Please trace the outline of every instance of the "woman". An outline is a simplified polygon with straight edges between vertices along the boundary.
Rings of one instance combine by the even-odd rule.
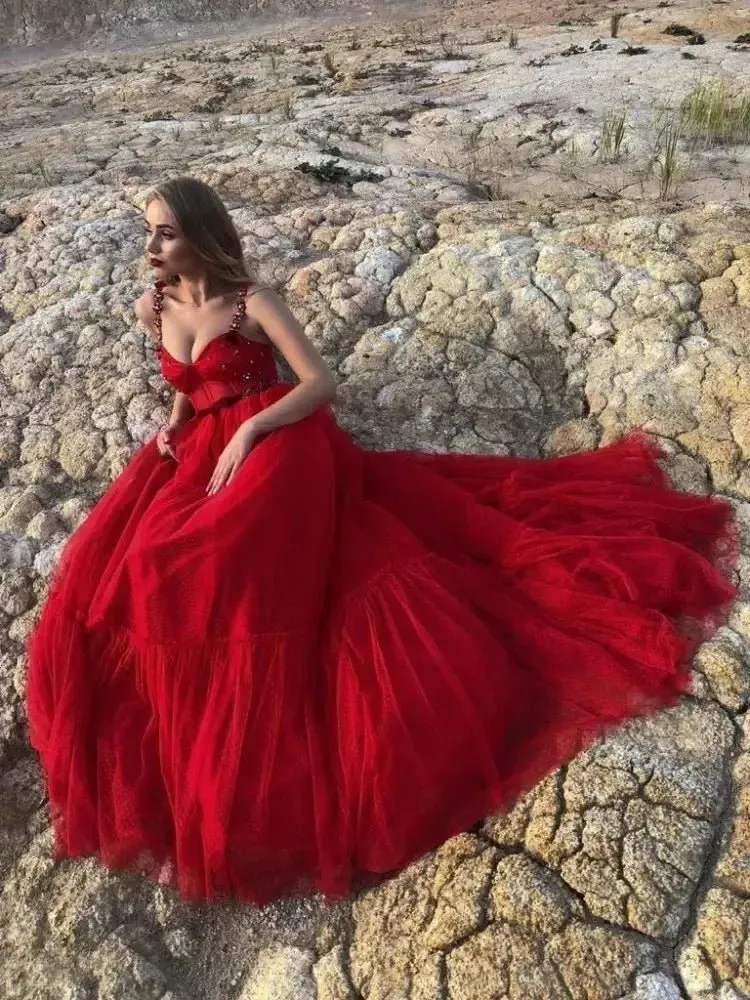
[[[135,309],[158,343],[162,374],[177,390],[171,420],[134,457],[67,543],[29,646],[28,710],[31,734],[47,779],[59,858],[93,854],[110,867],[135,868],[196,900],[229,895],[261,903],[283,894],[320,891],[331,899],[388,875],[515,798],[620,721],[674,704],[689,683],[689,662],[696,644],[718,625],[736,593],[729,579],[737,542],[729,504],[675,490],[656,462],[663,453],[640,432],[598,451],[549,459],[365,451],[336,424],[328,408],[335,384],[324,362],[276,292],[252,284],[231,219],[216,194],[198,181],[182,178],[158,186],[146,205],[146,252],[158,280]],[[272,348],[284,355],[300,381],[295,388],[277,381]]]

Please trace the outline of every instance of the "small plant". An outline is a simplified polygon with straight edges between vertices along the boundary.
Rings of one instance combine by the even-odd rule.
[[[488,164],[484,155],[484,145],[482,141],[482,127],[481,123],[475,123],[469,129],[464,138],[464,149],[467,155],[466,172],[466,179],[471,187],[489,198],[492,190],[487,178],[485,169]]]
[[[417,22],[408,22],[403,27],[403,38],[406,43],[413,43],[417,37]]]
[[[583,153],[579,142],[576,137],[571,137],[566,142],[564,146],[564,164],[565,168],[570,174],[574,174],[580,165]]]
[[[518,34],[515,30],[511,30],[508,40],[508,47],[511,49],[518,49],[519,42],[519,38]]]
[[[84,153],[86,149],[86,139],[84,133],[79,129],[77,129],[72,132],[70,140],[70,146],[73,151],[78,154]]]
[[[619,13],[615,13],[610,16],[610,36],[613,38],[617,38],[620,24],[625,14],[621,12]]]
[[[155,111],[151,112],[147,112],[144,116],[142,121],[146,122],[174,120],[174,115],[165,111]]]
[[[624,110],[604,116],[599,143],[599,159],[603,162],[614,162],[619,160],[626,127],[626,111]]]
[[[656,163],[658,169],[660,185],[660,191],[659,196],[662,200],[668,198],[674,188],[678,174],[678,166],[677,155],[679,135],[679,129],[674,123],[670,123],[663,129],[659,152],[657,156]]]
[[[668,35],[679,37],[690,37],[695,33],[694,29],[678,23],[672,23],[665,28],[662,33]]]
[[[460,42],[456,39],[452,38],[445,33],[441,33],[439,37],[440,45],[445,59],[458,59],[463,58],[464,54],[463,48]]]
[[[167,83],[185,83],[185,78],[176,73],[171,69],[159,74],[158,78],[160,82]]]
[[[696,82],[680,104],[678,114],[678,122],[681,134],[687,137],[692,148],[702,145],[706,147],[725,144],[747,144],[750,140],[750,91],[733,95],[725,78],[716,80]]]
[[[337,69],[333,56],[329,52],[325,52],[322,60],[324,68],[330,77],[336,77]]]
[[[294,169],[302,173],[309,174],[326,183],[339,183],[350,187],[355,183],[365,181],[377,183],[383,180],[380,176],[370,171],[351,171],[345,166],[338,163],[332,158],[320,164],[311,164],[306,161],[297,165]]]
[[[269,69],[272,76],[276,76],[278,73],[279,62],[277,53],[271,52],[269,55]]]
[[[34,164],[36,172],[38,173],[46,185],[51,186],[53,182],[53,173],[47,162],[44,158],[39,158]]]
[[[295,117],[295,99],[293,93],[288,92],[283,95],[281,103],[279,106],[284,120],[289,121],[293,120]]]
[[[490,201],[497,200],[501,195],[501,185],[503,174],[503,155],[496,137],[483,135],[484,125],[480,122],[472,122],[462,133],[461,149],[447,148],[440,157],[441,162],[460,183],[468,187],[476,196]]]
[[[214,114],[222,108],[228,96],[226,92],[218,92],[202,103],[194,106],[194,111],[203,114]]]

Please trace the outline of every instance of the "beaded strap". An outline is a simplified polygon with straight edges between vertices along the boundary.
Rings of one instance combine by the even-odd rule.
[[[234,332],[238,331],[246,312],[246,298],[248,289],[248,285],[242,285],[239,290],[236,307],[230,329]]]
[[[164,299],[164,281],[156,281],[154,285],[153,300],[153,305],[155,320],[155,324],[161,343],[162,327],[162,314]]]

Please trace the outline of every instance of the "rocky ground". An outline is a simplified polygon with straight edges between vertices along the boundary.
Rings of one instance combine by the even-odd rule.
[[[367,445],[542,455],[598,446],[635,425],[645,426],[669,446],[669,468],[679,485],[731,498],[747,545],[750,538],[750,173],[747,141],[700,146],[681,139],[673,176],[659,125],[699,78],[723,77],[747,93],[750,75],[750,13],[741,3],[617,5],[625,13],[617,38],[610,37],[608,4],[547,4],[543,16],[514,4],[457,5],[418,19],[394,12],[341,21],[276,23],[212,39],[44,58],[31,51],[0,72],[0,626],[0,995],[6,1000],[703,1000],[750,997],[750,564],[744,554],[738,566],[742,596],[729,623],[696,657],[693,691],[678,707],[615,732],[533,789],[513,810],[450,842],[388,884],[329,909],[317,898],[266,907],[188,908],[169,892],[85,862],[53,866],[43,786],[23,730],[24,646],[60,546],[166,413],[170,401],[149,338],[135,325],[131,304],[145,284],[140,207],[151,182],[187,171],[217,186],[227,200],[259,277],[276,282],[338,375],[340,420]],[[620,108],[626,117],[619,155],[606,143],[606,122]],[[676,22],[704,35],[704,42],[664,31]]]

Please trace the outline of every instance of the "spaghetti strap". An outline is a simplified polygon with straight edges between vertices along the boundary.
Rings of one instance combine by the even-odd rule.
[[[269,290],[274,291],[273,287],[269,285],[261,285],[248,292],[248,286],[244,286],[245,290],[245,298],[250,297],[255,294],[261,291],[265,290]]]

